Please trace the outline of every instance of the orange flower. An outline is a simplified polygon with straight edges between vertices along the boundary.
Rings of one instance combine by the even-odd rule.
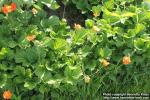
[[[5,4],[2,8],[2,12],[5,14],[7,14],[11,12],[16,10],[16,4],[15,3],[11,3],[11,5],[10,6],[6,5]]]
[[[122,62],[123,60],[123,64],[126,65],[130,64],[131,62],[131,60],[129,56],[124,56]]]
[[[35,40],[36,36],[34,35],[29,35],[25,38],[29,41],[31,41]]]
[[[103,66],[106,67],[110,64],[106,59],[104,59],[101,61]]]
[[[9,6],[8,5],[4,5],[2,8],[2,12],[5,14],[8,14],[9,12]]]
[[[4,99],[7,100],[11,99],[12,95],[11,91],[7,90],[8,91],[4,91],[3,96]]]
[[[91,79],[88,75],[85,75],[84,78],[85,83],[89,83]]]
[[[74,27],[76,29],[81,29],[81,25],[80,24],[76,24],[75,22]]]
[[[33,7],[32,12],[34,15],[38,13],[38,11],[34,8]]]
[[[16,4],[15,3],[11,3],[10,7],[11,11],[11,12],[16,10]]]

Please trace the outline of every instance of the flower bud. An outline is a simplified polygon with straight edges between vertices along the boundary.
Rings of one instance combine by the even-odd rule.
[[[88,75],[85,75],[84,78],[85,83],[89,83],[91,79]]]
[[[123,64],[126,65],[127,65],[131,63],[131,60],[129,56],[124,56],[122,60]]]

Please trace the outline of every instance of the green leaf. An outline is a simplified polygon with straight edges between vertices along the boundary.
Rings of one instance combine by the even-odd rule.
[[[49,24],[53,25],[51,26],[59,25],[60,19],[59,21],[59,17],[55,16],[50,16],[49,19]]]
[[[79,79],[81,75],[82,77],[83,74],[80,66],[67,66],[65,69],[65,76],[72,79],[72,78],[75,79]]]
[[[36,49],[37,53],[36,53],[38,57],[38,61],[39,59],[41,61],[43,59],[45,59],[46,55],[46,49],[43,47],[37,47]]]
[[[27,61],[26,57],[26,53],[24,51],[20,50],[16,51],[18,52],[15,56],[15,62],[18,63],[26,63]]]
[[[15,70],[14,70],[16,75],[23,76],[25,75],[25,68],[20,66],[16,66]]]
[[[88,59],[85,63],[87,64],[85,66],[92,71],[95,70],[96,65],[97,61],[95,60],[88,61]]]
[[[99,53],[100,56],[104,58],[110,57],[112,53],[112,50],[107,47],[103,48],[100,48]]]
[[[25,76],[16,76],[14,79],[15,82],[18,83],[23,83],[25,80]]]
[[[150,2],[150,0],[144,0],[144,2]]]
[[[27,89],[31,90],[36,87],[36,82],[28,81],[30,82],[25,82],[24,87],[29,88]]]
[[[62,80],[63,79],[55,78],[50,78],[46,83],[50,85],[54,86],[54,88],[58,88],[59,87]]]
[[[131,49],[125,49],[123,52],[124,55],[128,55],[132,53],[133,50]]]
[[[30,100],[44,100],[44,98],[45,98],[43,94],[38,94],[36,95],[32,95],[34,96],[30,97]]]
[[[96,14],[100,14],[101,10],[101,6],[99,5],[95,6],[93,6],[92,9],[93,14],[96,13]]]
[[[59,18],[56,16],[50,16],[49,19],[45,19],[41,20],[41,26],[45,28],[49,28],[50,31],[52,31],[51,27],[53,27],[60,24],[59,22],[60,22]]]
[[[5,86],[7,79],[7,75],[5,74],[1,74],[0,77],[0,88],[3,88]]]
[[[123,17],[132,17],[137,14],[130,12],[124,12],[120,15]]]
[[[104,0],[104,6],[108,9],[112,10],[114,7],[114,5],[115,1],[113,0]]]
[[[42,84],[43,85],[40,85],[39,91],[43,94],[48,91],[48,87],[46,85]]]
[[[8,51],[6,48],[2,48],[0,51],[0,59],[2,59]]]
[[[95,31],[94,33],[92,29],[92,32],[90,29],[88,32],[87,39],[94,44],[96,44],[98,40],[99,42],[102,41],[102,37],[103,39],[102,35],[99,35],[99,37]]]
[[[0,14],[0,21],[4,19],[4,15],[2,14]]]
[[[120,22],[121,17],[120,13],[116,12],[111,12],[104,8],[103,11],[104,12],[103,17],[104,19],[111,23],[115,23],[119,21]]]
[[[35,63],[38,59],[39,54],[37,53],[37,49],[35,48],[29,48],[25,51],[26,53],[26,57],[28,62],[33,63]]]
[[[60,6],[57,4],[56,0],[41,0],[39,1],[48,7],[55,10],[56,8],[57,10]]]
[[[135,40],[134,41],[134,45],[136,49],[141,50],[146,50],[145,45],[145,41],[143,39],[139,38]]]
[[[136,35],[135,29],[128,29],[128,30],[127,34],[123,35],[127,38],[129,38],[137,36]]]
[[[63,48],[67,45],[67,43],[65,39],[57,38],[56,37],[54,44],[53,45],[55,50],[57,50]]]
[[[0,64],[0,71],[7,71],[8,67],[6,65]]]
[[[46,70],[44,74],[43,79],[45,81],[49,81],[50,78],[52,78],[52,74],[51,71]]]
[[[41,79],[43,79],[45,72],[45,67],[41,66],[37,66],[39,67],[36,67],[35,71],[35,75],[39,77]]]
[[[35,63],[38,59],[39,53],[38,55],[37,50],[34,46],[33,48],[28,48],[25,50],[18,50],[16,55],[15,58],[16,63],[25,63],[23,64],[30,63]]]
[[[9,41],[8,47],[9,46],[11,48],[13,48],[17,46],[17,43],[14,41]]]
[[[88,1],[84,0],[77,0],[79,1],[75,0],[72,0],[73,3],[75,3],[77,8],[80,9],[84,12],[87,12],[85,11],[90,9],[90,3],[89,5]]]
[[[40,5],[35,4],[33,4],[34,8],[41,10],[43,9],[39,6]]]
[[[112,73],[112,75],[109,75],[109,79],[115,82],[116,80],[116,75],[115,77]]]
[[[51,38],[47,37],[45,37],[43,41],[43,45],[46,47],[51,47],[52,49],[52,46],[53,42]]]
[[[144,30],[145,28],[146,27],[142,24],[137,24],[135,28],[135,30],[136,34],[137,34]]]
[[[32,76],[32,70],[30,69],[26,69],[26,71],[25,75],[27,78],[31,78]]]
[[[82,44],[83,43],[85,38],[87,34],[87,30],[83,29],[79,30],[77,30],[77,31],[73,33],[73,42],[76,44]]]

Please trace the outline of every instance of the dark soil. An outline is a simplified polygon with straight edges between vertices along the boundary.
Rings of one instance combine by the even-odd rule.
[[[76,9],[76,6],[74,4],[70,4],[66,6],[59,0],[57,0],[57,1],[60,6],[57,10],[53,10],[46,7],[47,8],[45,8],[48,14],[48,16],[56,15],[57,16],[61,19],[64,18],[67,20],[68,25],[72,26],[70,27],[73,28],[74,24],[75,23],[79,24],[83,26],[84,26],[84,23],[86,19],[86,16],[82,14],[81,15],[81,11]]]

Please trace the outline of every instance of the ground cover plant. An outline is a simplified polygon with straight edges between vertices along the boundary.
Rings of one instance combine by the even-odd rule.
[[[0,79],[0,99],[9,100],[76,100],[103,100],[103,93],[146,93],[150,92],[149,88],[150,82],[150,32],[150,1],[148,0],[74,0],[0,0]]]

